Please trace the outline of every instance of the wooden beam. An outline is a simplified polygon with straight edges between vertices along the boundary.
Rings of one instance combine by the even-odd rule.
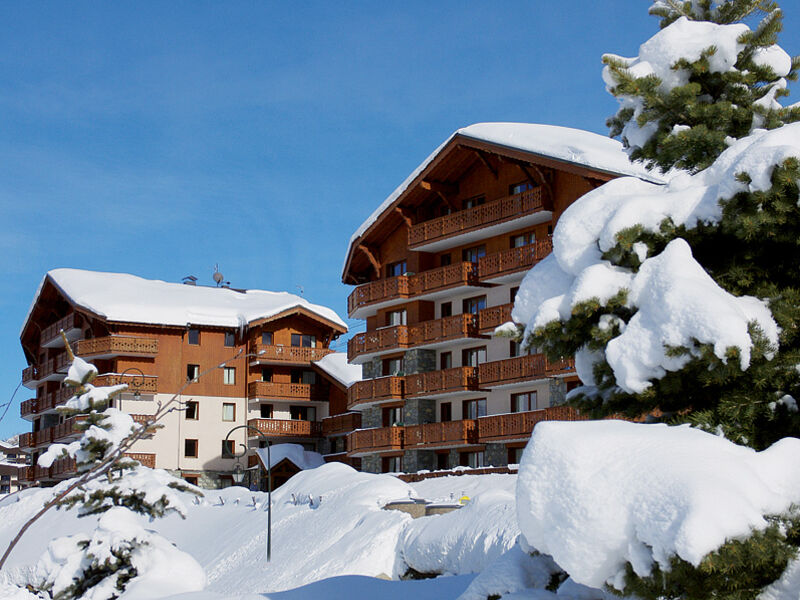
[[[521,161],[515,161],[515,164],[521,169],[528,179],[534,185],[541,185],[544,191],[543,198],[543,205],[546,210],[553,210],[554,202],[554,196],[551,184],[548,179],[539,167],[533,164],[526,164]],[[531,170],[536,176],[532,175]]]
[[[394,207],[394,211],[398,213],[405,222],[408,228],[412,228],[413,222],[411,218],[410,213],[407,208],[399,206]]]
[[[459,190],[458,184],[453,184],[453,183],[430,180],[422,180],[419,185],[424,189],[448,196],[454,196],[458,194]]]
[[[499,176],[498,171],[490,162],[487,155],[483,152],[477,149],[473,149],[475,153],[483,164],[492,174],[495,180],[497,180]]]
[[[358,244],[358,249],[364,252],[371,264],[375,270],[377,277],[381,277],[381,264],[371,250],[367,246],[363,244]]]
[[[589,177],[583,177],[584,181],[590,186],[592,190],[593,190],[607,182],[605,181]]]

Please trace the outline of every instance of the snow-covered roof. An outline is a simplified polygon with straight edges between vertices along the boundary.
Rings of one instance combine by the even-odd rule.
[[[457,130],[425,159],[381,204],[354,232],[350,240],[350,247],[379,217],[409,186],[450,142],[454,137],[459,136],[490,143],[593,169],[599,171],[621,175],[628,175],[656,183],[664,181],[658,175],[647,170],[639,164],[631,163],[620,142],[598,134],[573,128],[541,124],[496,122],[474,124]]]
[[[13,449],[11,448],[17,449],[19,446],[19,433],[5,440],[0,440],[0,450],[5,449]]]
[[[283,460],[288,459],[301,470],[317,468],[325,463],[324,459],[321,454],[311,451],[305,451],[302,445],[296,444],[285,443],[272,445],[269,449],[269,463],[268,460],[268,448],[258,448],[256,450],[261,462],[266,468],[269,464],[270,468],[275,466]]]
[[[97,272],[77,269],[62,268],[49,271],[41,282],[22,327],[22,333],[27,325],[32,311],[47,278],[69,299],[79,307],[112,321],[180,326],[195,325],[226,327],[239,327],[258,319],[267,318],[295,308],[302,308],[345,329],[345,323],[332,309],[310,303],[303,298],[287,292],[275,292],[260,290],[248,290],[241,292],[231,289],[188,285],[147,279],[124,273]]]
[[[332,353],[313,363],[337,381],[346,387],[348,387],[354,383],[363,379],[362,369],[362,365],[352,365],[347,363],[347,353]]]

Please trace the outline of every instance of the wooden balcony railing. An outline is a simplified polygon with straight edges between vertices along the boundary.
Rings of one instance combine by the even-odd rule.
[[[473,367],[456,367],[447,369],[415,374],[406,376],[405,388],[407,397],[431,395],[463,391],[478,390],[477,368]]]
[[[303,400],[307,401],[314,400],[326,400],[328,396],[328,389],[325,385],[315,384],[291,383],[256,381],[248,383],[248,399],[255,399],[259,398],[268,399],[280,399]]]
[[[543,205],[540,187],[524,192],[417,224],[408,229],[408,246],[412,247],[442,240],[487,227],[519,218],[543,209]]]
[[[412,275],[406,275],[374,281],[357,287],[350,295],[348,299],[348,312],[352,315],[355,310],[370,304],[390,300],[414,297],[453,287],[468,285],[479,286],[477,263],[463,262],[426,271]]]
[[[361,413],[355,412],[349,412],[325,418],[322,421],[322,434],[325,436],[343,435],[361,427],[362,418]]]
[[[34,447],[32,441],[33,435],[31,432],[28,432],[20,434],[18,443],[20,448],[23,449],[30,448]]]
[[[514,248],[485,256],[479,259],[478,272],[480,280],[491,279],[528,269],[548,255],[552,250],[552,241],[550,237],[525,246]]]
[[[352,360],[359,355],[394,349],[399,349],[457,339],[473,337],[481,337],[478,330],[476,316],[471,314],[460,314],[449,317],[427,321],[408,326],[402,325],[375,330],[356,335],[348,343],[348,358]]]
[[[249,358],[255,362],[262,361],[273,362],[286,362],[296,364],[309,363],[313,361],[317,361],[334,351],[332,349],[326,348],[314,348],[276,345],[265,345],[260,343],[252,342],[249,345],[248,354],[256,355]]]
[[[86,420],[86,416],[77,416],[68,419],[50,429],[52,430],[51,440],[54,442],[59,442],[72,436],[76,436],[81,434],[81,430],[78,428],[78,424]]]
[[[141,465],[147,467],[151,468],[155,468],[156,453],[125,453],[123,456],[130,459],[138,461]]]
[[[66,478],[71,477],[77,473],[77,467],[75,459],[66,458],[62,458],[53,462],[52,466],[50,467],[49,474],[51,478],[59,478],[57,477]],[[36,469],[40,469],[40,467],[36,467]]]
[[[405,386],[404,377],[400,376],[391,376],[374,379],[369,379],[356,382],[348,389],[348,409],[362,404],[390,400],[403,399]]]
[[[37,399],[33,398],[22,402],[20,405],[20,416],[24,418],[24,417],[32,415],[38,413],[38,408]]]
[[[156,356],[158,352],[158,339],[132,336],[108,336],[78,341],[76,345],[76,354],[82,357],[123,355],[134,356]]]
[[[44,346],[48,344],[58,337],[62,328],[65,332],[74,329],[79,328],[81,323],[81,317],[77,315],[74,312],[69,314],[42,330],[40,337],[40,345]]]
[[[478,428],[475,420],[468,419],[458,421],[438,422],[405,427],[405,447],[422,446],[435,447],[471,444],[478,443]]]
[[[158,377],[149,375],[142,376],[138,375],[103,374],[97,377],[93,380],[92,385],[97,386],[110,386],[122,384],[127,384],[129,392],[137,391],[143,394],[156,394],[158,391]]]
[[[27,384],[32,383],[38,380],[38,376],[37,369],[36,365],[30,365],[22,370],[22,384],[27,386]]]
[[[51,443],[53,440],[52,436],[55,428],[54,427],[40,430],[32,433],[30,440],[33,447],[37,447],[43,445]]]
[[[513,307],[513,303],[501,305],[487,308],[479,311],[478,316],[478,327],[481,332],[491,332],[497,327],[512,320],[511,315]]]
[[[558,406],[532,411],[481,417],[477,421],[479,443],[508,440],[521,440],[529,437],[535,425],[542,421],[571,421],[586,420],[586,417],[582,417],[577,410],[567,406]]]
[[[547,360],[543,354],[533,354],[497,361],[488,362],[478,366],[478,379],[482,387],[490,387],[544,378],[574,372],[574,359],[568,359],[552,362]]]
[[[47,468],[41,467],[37,465],[32,466],[33,472],[33,478],[36,480],[44,480],[51,479],[52,475],[53,467]]]
[[[349,434],[347,441],[348,453],[373,452],[395,450],[402,450],[404,446],[404,427],[385,427],[383,428],[376,428],[359,430]]]
[[[288,437],[318,437],[322,435],[322,426],[320,422],[315,421],[293,420],[263,419],[250,419],[247,423],[265,435],[269,436]],[[248,437],[258,437],[253,431],[248,430]]]
[[[21,482],[30,482],[34,480],[34,468],[30,466],[22,468],[18,472],[18,480]]]

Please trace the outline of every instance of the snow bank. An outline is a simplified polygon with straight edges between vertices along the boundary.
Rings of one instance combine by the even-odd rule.
[[[319,453],[305,450],[302,445],[296,444],[283,443],[272,445],[268,452],[267,448],[259,448],[255,450],[262,464],[266,467],[268,466],[273,467],[286,458],[302,470],[315,468],[325,464],[324,458]]]
[[[347,353],[330,353],[319,360],[313,363],[322,370],[344,386],[348,387],[354,383],[363,379],[362,369],[362,365],[352,365],[347,362]]]
[[[346,325],[334,310],[310,303],[303,298],[286,292],[274,292],[259,290],[236,291],[231,289],[187,285],[147,279],[124,273],[97,272],[65,268],[51,270],[44,277],[30,307],[35,305],[44,283],[48,278],[68,298],[78,306],[111,321],[184,326],[188,324],[224,327],[240,327],[257,319],[270,317],[294,308],[301,307],[346,329]],[[30,309],[21,331],[25,331],[30,315]]]
[[[547,422],[537,426],[523,456],[518,478],[517,505],[520,528],[528,543],[551,557],[579,583],[600,589],[606,582],[621,588],[625,562],[630,562],[636,574],[649,575],[654,562],[666,569],[673,554],[695,565],[729,539],[746,537],[753,530],[767,527],[764,515],[781,513],[800,500],[800,471],[795,467],[800,453],[800,440],[787,437],[761,453],[687,426],[646,425],[617,421],[567,423]]]

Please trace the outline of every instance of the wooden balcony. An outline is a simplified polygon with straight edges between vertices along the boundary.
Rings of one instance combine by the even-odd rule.
[[[513,303],[505,304],[487,308],[478,312],[478,330],[485,333],[490,333],[499,326],[512,320],[511,315],[513,307]]]
[[[18,442],[20,449],[29,449],[35,446],[32,444],[33,438],[33,433],[29,432],[19,434],[19,440]]]
[[[22,384],[28,388],[35,387],[39,380],[38,377],[38,370],[36,365],[31,365],[22,370]]]
[[[498,281],[507,276],[529,270],[532,266],[547,256],[552,250],[552,241],[550,237],[525,246],[514,248],[485,256],[479,259],[478,268],[478,276],[481,281]]]
[[[488,362],[478,366],[478,377],[481,387],[496,387],[566,374],[574,374],[574,360],[568,359],[552,362],[547,360],[543,354],[533,354],[497,361]]]
[[[328,399],[328,389],[325,385],[313,384],[254,381],[253,381],[248,384],[248,398],[252,400],[255,399],[270,399],[302,401],[323,401]]]
[[[408,229],[408,246],[413,249],[423,246],[440,242],[468,233],[514,221],[544,209],[540,187],[517,194],[417,224]]]
[[[82,317],[72,312],[49,326],[42,330],[40,336],[40,345],[43,347],[56,347],[64,344],[60,336],[60,331],[63,330],[69,341],[73,340],[79,335],[82,322]]]
[[[478,330],[476,316],[471,314],[460,314],[449,317],[427,321],[408,326],[402,325],[375,330],[356,335],[348,343],[348,359],[352,360],[362,355],[383,351],[419,346],[432,345],[459,339],[474,338],[482,338]]]
[[[437,292],[463,286],[471,286],[480,287],[477,264],[469,262],[462,262],[414,274],[382,279],[358,286],[350,295],[348,299],[348,311],[350,316],[354,318],[356,310],[372,304],[423,296]]]
[[[68,419],[61,423],[51,428],[51,441],[61,443],[68,439],[79,437],[82,433],[81,429],[78,428],[78,424],[86,420],[86,416],[77,416]]]
[[[447,369],[415,374],[406,376],[405,388],[407,397],[421,397],[433,395],[446,394],[477,390],[478,386],[477,368],[473,367],[457,367]]]
[[[95,387],[128,384],[128,392],[138,392],[142,394],[154,394],[158,393],[158,377],[149,375],[141,376],[137,374],[132,375],[108,374],[104,374],[97,377],[91,382]]]
[[[539,410],[482,417],[477,420],[477,435],[480,443],[522,440],[529,438],[534,426],[540,421],[578,421],[587,419],[579,414],[577,410],[567,406],[557,406]]]
[[[310,362],[317,361],[334,351],[332,349],[326,348],[318,348],[300,347],[276,345],[266,345],[254,342],[250,342],[248,349],[248,353],[255,356],[250,356],[251,364],[309,364]]]
[[[18,471],[18,481],[28,483],[34,481],[34,467],[29,466],[23,468]]]
[[[404,427],[385,427],[383,428],[362,429],[349,434],[347,442],[348,454],[357,454],[387,451],[398,451],[403,449],[404,445]]]
[[[77,355],[86,358],[105,358],[117,356],[155,357],[158,352],[158,339],[130,336],[108,336],[85,340],[81,340],[77,342],[75,351]]]
[[[37,481],[53,479],[52,471],[53,473],[53,467],[47,468],[41,467],[37,465],[32,466],[33,472],[33,479]]]
[[[318,437],[322,435],[322,423],[315,421],[293,420],[263,419],[251,419],[246,423],[250,426],[255,428],[263,434],[267,436],[282,437],[292,437],[303,438]],[[247,434],[249,438],[259,437],[252,430],[248,430]]]
[[[38,410],[37,399],[33,398],[22,402],[20,405],[20,417],[25,418],[37,414]]]
[[[77,467],[75,459],[67,458],[61,458],[53,462],[53,463],[49,470],[49,474],[50,478],[58,478],[65,479],[73,476],[77,474]],[[41,467],[36,467],[37,471]],[[36,479],[39,479],[38,474]]]
[[[476,421],[468,419],[458,421],[438,422],[405,427],[405,448],[420,447],[437,448],[468,445],[478,443],[478,427]]]
[[[156,453],[125,453],[123,456],[130,459],[138,461],[141,465],[147,467],[151,468],[155,468]]]
[[[365,404],[395,400],[400,400],[404,398],[405,382],[403,376],[390,376],[375,379],[371,379],[355,382],[348,390],[348,409],[352,409],[352,407]]]
[[[327,436],[334,436],[343,435],[361,427],[362,418],[361,413],[355,412],[349,412],[325,418],[322,421],[322,435]]]

